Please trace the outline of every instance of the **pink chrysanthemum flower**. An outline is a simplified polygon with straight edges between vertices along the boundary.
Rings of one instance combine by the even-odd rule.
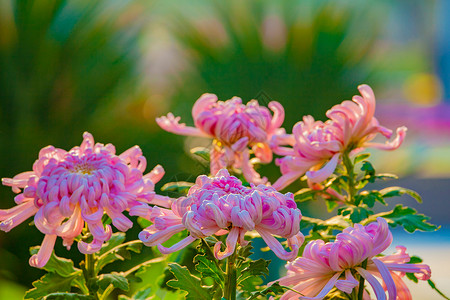
[[[214,139],[210,155],[211,162],[210,167],[211,174],[216,174],[220,169],[232,167],[242,170],[243,175],[248,182],[259,184],[264,183],[268,180],[261,177],[254,169],[250,158],[249,147],[251,148],[258,162],[267,163],[272,162],[272,152],[268,144],[271,138],[277,131],[284,121],[284,109],[277,101],[270,102],[268,106],[274,113],[273,117],[267,107],[261,107],[256,100],[252,100],[245,105],[242,104],[241,98],[235,97],[226,101],[218,101],[217,95],[209,94],[203,94],[195,103],[192,110],[192,115],[196,127],[190,127],[179,123],[180,117],[176,117],[172,114],[155,119],[159,126],[165,130],[176,134],[192,136],[209,137]]]
[[[130,215],[147,216],[149,207],[145,202],[158,203],[167,203],[167,198],[154,194],[154,184],[159,181],[164,174],[163,168],[158,165],[148,175],[142,176],[147,164],[140,148],[136,146],[117,156],[113,144],[94,144],[93,136],[85,131],[81,146],[72,148],[69,152],[52,146],[47,146],[40,151],[39,156],[33,166],[33,171],[25,172],[17,175],[13,178],[3,178],[3,184],[12,187],[13,191],[20,194],[15,197],[16,207],[5,210],[0,210],[0,229],[7,232],[33,215],[35,226],[46,235],[39,252],[30,258],[30,265],[40,268],[46,264],[52,252],[57,236],[62,237],[64,246],[68,248],[73,244],[75,237],[81,234],[85,222],[94,239],[89,243],[81,241],[77,244],[81,253],[90,254],[98,251],[104,242],[110,238],[112,232],[110,225],[104,226],[101,220],[105,212],[112,220],[112,224],[121,231],[125,231],[132,227],[132,223],[123,213],[126,209]]]
[[[379,300],[386,299],[386,289],[390,299],[400,299],[405,300],[412,299],[409,291],[402,279],[405,273],[414,273],[418,279],[427,280],[431,277],[431,271],[428,265],[422,264],[408,264],[410,257],[406,252],[406,247],[398,246],[396,254],[385,256],[377,256],[391,244],[392,236],[387,223],[383,218],[377,218],[377,221],[365,226],[358,224],[345,230],[337,236],[335,241],[327,243],[321,240],[310,241],[304,249],[303,256],[290,263],[286,267],[288,271],[287,275],[279,280],[280,284],[291,286],[305,296],[300,299],[323,299],[334,287],[346,293],[350,294],[354,288],[358,288],[359,282],[354,278],[353,271],[360,275],[370,284]],[[298,293],[289,290],[280,299],[299,299]],[[360,265],[367,259],[367,266],[364,270]]]
[[[272,142],[273,150],[276,154],[286,156],[275,161],[279,165],[283,175],[272,185],[279,191],[306,173],[307,177],[313,182],[317,183],[326,180],[334,171],[344,151],[354,153],[368,147],[389,150],[397,149],[402,143],[406,133],[406,127],[397,128],[397,136],[393,141],[382,144],[371,142],[379,132],[388,139],[392,137],[392,131],[380,125],[374,116],[375,108],[375,97],[371,88],[367,85],[360,85],[358,88],[362,96],[354,96],[352,101],[345,101],[331,108],[326,114],[330,119],[325,122],[316,121],[310,116],[304,117],[302,122],[295,123],[292,135],[282,134],[273,136]],[[281,145],[287,145],[292,147],[286,147]]]
[[[299,230],[301,214],[290,192],[284,195],[272,188],[264,185],[245,187],[239,179],[230,175],[226,169],[221,169],[215,177],[199,176],[186,197],[182,197],[172,202],[171,209],[154,207],[150,219],[154,224],[150,226],[140,233],[139,238],[148,246],[157,246],[162,253],[170,253],[181,249],[198,239],[213,235],[227,235],[225,251],[221,252],[221,242],[216,243],[214,247],[214,254],[218,260],[233,255],[237,242],[244,246],[248,244],[244,237],[247,231],[257,231],[278,257],[285,260],[293,260],[297,255],[304,238]],[[173,235],[185,229],[189,230],[189,236],[169,248],[165,248],[161,244],[168,240]],[[289,246],[293,248],[291,252],[286,251],[274,235],[286,238]]]

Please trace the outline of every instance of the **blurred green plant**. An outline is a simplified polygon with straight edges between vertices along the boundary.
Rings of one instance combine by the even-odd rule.
[[[22,170],[29,170],[39,148],[51,144],[64,148],[78,141],[84,130],[101,131],[111,123],[105,122],[99,127],[92,128],[99,117],[99,113],[120,100],[129,99],[133,101],[139,88],[139,67],[140,57],[138,42],[145,16],[145,6],[137,1],[96,1],[44,0],[40,1],[22,0],[8,0],[0,2],[0,152],[1,158],[0,163],[1,177],[8,177]],[[14,258],[2,265],[0,276],[28,285],[37,278],[41,271],[28,267],[23,239],[27,240],[28,245],[35,245],[39,242],[27,226],[20,226],[17,234],[6,239],[0,237],[1,256]],[[13,195],[8,187],[0,190],[1,202],[0,207],[4,208],[12,202]]]

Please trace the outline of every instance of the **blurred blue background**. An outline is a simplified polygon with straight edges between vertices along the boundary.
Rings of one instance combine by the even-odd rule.
[[[105,0],[99,1],[77,0],[0,0],[0,177],[10,177],[30,169],[40,149],[50,144],[66,149],[80,144],[84,130],[90,131],[99,142],[115,144],[119,153],[136,144],[142,147],[150,168],[159,163],[166,169],[166,175],[157,187],[166,182],[178,180],[193,181],[197,175],[207,172],[208,168],[190,157],[188,149],[198,143],[208,143],[163,132],[155,123],[154,118],[170,111],[192,125],[191,106],[202,93],[211,92],[225,100],[237,95],[247,101],[254,98],[264,105],[273,100],[280,101],[286,110],[285,127],[288,131],[306,113],[323,120],[327,109],[357,93],[356,87],[363,82],[372,85],[377,97],[377,116],[381,123],[391,129],[405,124],[409,129],[405,144],[395,152],[373,152],[376,170],[396,173],[405,178],[397,183],[419,191],[424,199],[424,204],[407,203],[432,217],[432,222],[443,225],[441,232],[412,235],[397,233],[399,240],[411,244],[409,253],[421,255],[432,267],[434,281],[449,294],[450,273],[443,268],[450,265],[446,252],[450,245],[449,227],[450,131],[450,0],[352,1],[292,0],[278,1],[221,1]],[[8,234],[0,233],[0,299],[18,299],[43,272],[28,266],[28,247],[39,244],[43,236],[34,228],[23,224]],[[13,193],[5,187],[0,189],[0,209],[13,206]],[[302,208],[304,215],[324,216],[325,209],[319,202]],[[281,174],[272,164],[259,169],[273,181]],[[75,248],[68,252],[57,243],[57,254],[81,259]],[[430,290],[422,283],[423,290],[428,299]],[[414,247],[418,243],[422,250],[419,254]]]

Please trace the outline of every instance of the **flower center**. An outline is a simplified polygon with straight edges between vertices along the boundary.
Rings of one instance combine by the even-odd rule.
[[[82,175],[91,175],[92,173],[95,169],[92,165],[86,162],[81,162],[79,163],[74,165],[70,171],[68,172],[75,173]]]

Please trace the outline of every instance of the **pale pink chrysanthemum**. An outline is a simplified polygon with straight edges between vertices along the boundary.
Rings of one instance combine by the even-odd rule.
[[[34,215],[34,224],[45,236],[39,252],[30,258],[30,265],[40,268],[46,264],[53,250],[57,235],[63,239],[63,245],[69,249],[86,224],[94,239],[89,243],[81,241],[77,244],[80,252],[87,254],[97,252],[110,237],[112,232],[110,225],[103,226],[102,218],[105,213],[110,217],[114,226],[121,231],[126,231],[134,224],[122,213],[127,210],[130,215],[147,216],[150,208],[146,203],[164,203],[169,202],[168,198],[154,194],[154,184],[160,180],[164,174],[163,168],[158,165],[148,175],[143,175],[147,164],[140,148],[136,145],[119,155],[115,154],[115,147],[111,144],[104,145],[99,143],[94,144],[93,136],[85,131],[82,144],[67,151],[49,145],[41,150],[32,171],[21,173],[12,178],[2,178],[3,185],[11,186],[14,192],[20,194],[15,197],[16,207],[0,211],[0,229],[7,232]]]
[[[195,127],[191,127],[179,123],[180,117],[176,117],[172,114],[155,119],[159,126],[165,130],[176,134],[192,136],[209,137],[214,139],[210,155],[210,168],[211,174],[216,174],[220,169],[232,167],[242,170],[243,175],[247,181],[256,184],[264,183],[268,180],[261,177],[254,169],[252,163],[254,159],[250,160],[249,148],[251,148],[257,162],[268,163],[272,161],[272,152],[269,146],[269,142],[272,136],[278,131],[284,120],[284,110],[280,103],[273,101],[267,106],[274,112],[273,116],[266,107],[261,107],[256,100],[252,100],[245,105],[242,102],[241,98],[235,97],[226,101],[219,101],[215,94],[203,94],[194,105],[192,111]]]
[[[157,246],[162,253],[170,253],[182,249],[197,239],[203,238],[214,235],[227,235],[225,251],[221,252],[221,242],[217,242],[214,247],[214,254],[218,260],[233,255],[237,243],[243,246],[249,244],[244,238],[246,232],[256,230],[279,258],[286,260],[293,260],[297,255],[304,238],[299,229],[300,225],[301,213],[296,204],[291,193],[281,194],[271,187],[264,186],[264,185],[245,187],[239,179],[230,175],[226,169],[222,169],[212,178],[203,175],[198,177],[195,185],[191,187],[187,196],[173,201],[170,209],[154,207],[150,219],[154,223],[139,234],[139,238],[148,246]],[[160,245],[175,234],[184,230],[188,230],[190,235],[169,248]],[[287,252],[274,235],[286,238],[292,251]]]
[[[388,299],[400,299],[405,300],[412,299],[409,291],[402,279],[405,273],[414,273],[417,278],[423,280],[428,280],[432,272],[427,264],[408,264],[410,257],[406,252],[406,247],[398,246],[396,254],[385,256],[377,256],[391,244],[392,236],[387,223],[383,218],[377,218],[377,221],[365,226],[358,224],[345,230],[337,236],[335,241],[326,243],[321,240],[310,241],[304,249],[303,255],[287,265],[287,275],[279,280],[280,284],[290,286],[305,296],[299,299],[322,299],[335,287],[349,295],[359,285],[359,281],[355,279],[354,274],[356,273],[363,277],[371,286],[378,300],[386,299],[386,289],[388,294]],[[299,294],[289,290],[281,298],[282,300],[299,298]],[[367,267],[363,269],[362,264],[367,258]]]
[[[272,185],[279,191],[306,173],[307,177],[313,182],[317,183],[325,180],[334,172],[343,152],[355,153],[369,147],[385,150],[393,150],[398,148],[402,143],[406,133],[406,127],[397,128],[397,136],[393,141],[384,143],[375,143],[371,142],[379,132],[389,140],[392,135],[392,131],[380,125],[374,116],[375,108],[375,97],[371,88],[367,85],[360,85],[358,88],[362,96],[357,95],[353,97],[352,101],[345,101],[331,108],[326,114],[330,119],[325,122],[316,121],[310,116],[303,117],[303,121],[294,125],[292,134],[285,134],[274,135],[271,142],[274,153],[285,156],[276,160],[276,164],[280,166],[282,176]]]

